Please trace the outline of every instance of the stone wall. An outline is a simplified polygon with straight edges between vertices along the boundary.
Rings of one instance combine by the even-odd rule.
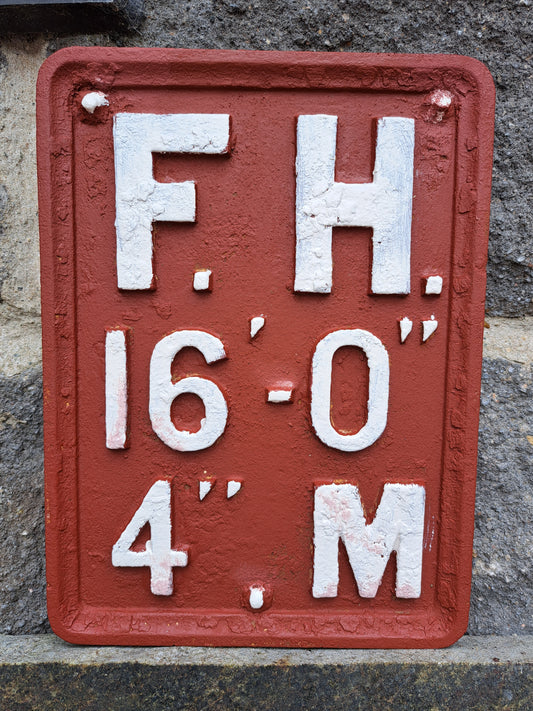
[[[532,124],[531,51],[533,44],[530,0],[497,1],[461,0],[438,3],[421,0],[344,1],[290,0],[147,0],[145,22],[128,34],[3,36],[0,47],[0,505],[0,633],[25,634],[48,631],[45,603],[42,461],[38,240],[34,124],[36,74],[44,58],[59,48],[72,45],[139,46],[374,52],[448,53],[470,55],[486,63],[495,80],[497,95],[493,198],[488,270],[487,315],[480,434],[480,445],[470,634],[533,634],[532,603],[532,558],[533,426],[532,371],[533,349],[533,285],[531,128]]]

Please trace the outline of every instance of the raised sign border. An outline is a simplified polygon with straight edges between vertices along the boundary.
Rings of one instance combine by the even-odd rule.
[[[443,647],[455,642],[466,630],[469,607],[482,342],[494,109],[494,86],[489,72],[480,62],[466,57],[437,55],[339,54],[148,49],[67,48],[51,56],[40,70],[37,93],[37,126],[43,310],[46,541],[49,619],[55,632],[68,641],[82,644],[195,645],[307,647]],[[156,610],[137,614],[97,609],[83,604],[79,599],[77,541],[77,483],[76,382],[69,374],[76,372],[75,299],[73,200],[73,120],[80,109],[74,98],[81,91],[140,86],[147,75],[153,87],[329,89],[354,89],[429,92],[443,87],[453,89],[460,102],[456,149],[452,302],[446,378],[447,398],[440,519],[438,598],[442,610],[412,617],[406,634],[390,634],[386,613],[381,613],[374,627],[359,624],[354,638],[354,616],[268,612],[268,630],[250,630],[247,612],[194,614],[180,611],[180,633],[168,632],[176,617]],[[222,625],[225,632],[212,633],[213,624]]]

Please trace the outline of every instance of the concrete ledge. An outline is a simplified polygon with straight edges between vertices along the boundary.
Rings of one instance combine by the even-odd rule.
[[[533,637],[466,636],[451,648],[442,650],[316,650],[77,647],[63,642],[53,635],[0,636],[0,709],[12,711],[31,709],[121,711],[163,709],[269,710],[360,709],[533,709]]]

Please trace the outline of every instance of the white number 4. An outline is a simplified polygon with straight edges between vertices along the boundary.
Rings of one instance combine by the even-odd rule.
[[[170,482],[161,480],[154,483],[146,495],[141,504],[113,547],[112,552],[112,564],[116,567],[149,567],[151,571],[151,592],[156,595],[171,595],[173,591],[173,578],[172,571],[173,567],[185,567],[188,562],[188,555],[186,550],[172,550],[171,545],[171,497]],[[151,539],[146,542],[146,549],[142,551],[130,550],[146,522],[150,525]]]

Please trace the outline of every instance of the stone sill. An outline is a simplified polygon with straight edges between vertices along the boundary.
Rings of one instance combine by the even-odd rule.
[[[506,709],[533,708],[533,636],[466,636],[450,648],[439,650],[302,650],[175,647],[171,648],[93,647],[72,646],[53,635],[7,636],[0,636],[0,709],[55,709],[130,711],[134,709],[214,709],[218,711],[244,709],[312,710],[317,709],[415,709],[419,708]]]

